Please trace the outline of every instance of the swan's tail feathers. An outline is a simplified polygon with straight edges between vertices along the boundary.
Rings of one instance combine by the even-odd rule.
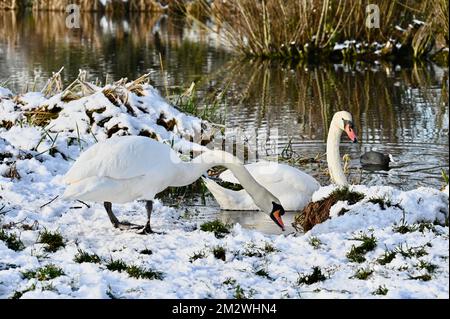
[[[74,200],[76,198],[72,197],[72,193],[71,195],[67,190],[67,188],[62,195],[60,197],[61,200],[66,201]]]
[[[208,189],[212,194],[216,200],[222,210],[258,210],[258,208],[245,190],[235,191],[227,189],[221,186],[212,180],[211,179],[202,177],[202,179]]]
[[[65,190],[61,197],[60,197],[61,199],[66,201],[70,200],[74,200],[78,198],[75,197],[79,194],[78,186],[77,188],[74,184],[70,184],[68,185],[67,185]]]

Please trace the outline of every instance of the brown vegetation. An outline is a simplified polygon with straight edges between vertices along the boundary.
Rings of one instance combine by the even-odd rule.
[[[448,1],[422,1],[406,0],[401,2],[376,0],[370,2],[361,0],[282,1],[228,0],[230,1],[214,1],[210,7],[205,1],[203,5],[218,25],[217,30],[235,50],[245,55],[269,58],[283,58],[303,60],[317,60],[326,59],[343,60],[348,59],[371,60],[380,59],[379,55],[373,55],[380,48],[369,46],[375,42],[384,44],[389,49],[382,52],[387,60],[398,57],[419,58],[428,53],[433,46],[437,37],[442,33],[448,40]],[[380,14],[380,28],[366,28],[366,7],[369,3],[378,5]],[[347,40],[355,40],[356,44],[352,44],[340,52],[334,52],[333,45]],[[413,24],[414,17],[427,22],[423,27],[420,22]],[[397,43],[402,44],[403,49],[397,51]],[[389,41],[390,37],[395,39],[394,45]],[[400,31],[397,26],[403,27],[404,31]],[[357,43],[361,43],[362,47],[356,47]]]
[[[318,224],[322,223],[330,217],[330,208],[339,201],[346,201],[350,206],[358,202],[364,198],[364,194],[352,191],[350,191],[347,187],[335,189],[328,197],[318,201],[309,203],[303,210],[296,215],[292,224],[295,229],[299,230],[308,231]],[[344,214],[348,211],[345,208],[338,213],[339,216]]]

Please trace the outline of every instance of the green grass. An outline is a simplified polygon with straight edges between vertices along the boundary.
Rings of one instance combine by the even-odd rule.
[[[121,272],[126,270],[127,268],[127,267],[126,263],[122,260],[121,259],[115,260],[111,259],[106,265],[106,268],[111,271],[116,271]]]
[[[434,273],[438,266],[429,262],[422,260],[420,260],[418,264],[414,267],[416,267],[420,269],[425,270],[429,273]]]
[[[197,251],[199,252],[195,252],[192,256],[189,257],[189,262],[191,262],[191,263],[195,261],[196,260],[206,258],[206,255],[204,251]]]
[[[272,280],[272,279],[269,274],[267,270],[263,268],[256,270],[255,273],[256,275],[267,279]]]
[[[371,293],[374,295],[385,295],[387,294],[389,290],[384,285],[380,285],[374,292]]]
[[[233,296],[235,300],[236,299],[247,299],[246,294],[245,296],[245,291],[243,289],[240,285],[238,285],[235,287],[235,291]]]
[[[62,234],[57,231],[53,232],[45,230],[39,234],[38,243],[45,244],[44,250],[47,252],[55,252],[60,248],[65,246],[64,240]]]
[[[337,201],[347,201],[349,205],[352,205],[360,201],[366,197],[363,193],[352,191],[347,187],[339,187],[332,192],[329,197],[333,198]]]
[[[224,247],[220,246],[215,246],[212,251],[215,258],[218,259],[225,261],[226,259],[226,249]]]
[[[12,299],[19,299],[27,292],[32,291],[36,289],[36,285],[34,284],[31,285],[31,286],[21,291],[15,291],[13,295],[9,298]]]
[[[126,272],[130,277],[140,279],[140,278],[145,279],[154,280],[154,279],[158,280],[162,280],[164,277],[162,272],[156,271],[149,269],[140,267],[135,265],[131,265],[126,268]]]
[[[383,197],[373,197],[375,198],[371,198],[367,201],[373,204],[378,204],[381,210],[385,210],[386,208],[395,207],[400,209],[404,209],[397,203],[398,204],[392,204],[391,200]]]
[[[260,258],[264,256],[265,254],[264,252],[255,245],[251,243],[247,245],[242,253],[243,256],[252,257],[256,257]]]
[[[75,262],[80,263],[101,263],[101,260],[99,256],[95,254],[90,254],[87,252],[80,249],[78,249],[78,253],[75,255],[74,260]]]
[[[429,222],[420,222],[418,225],[418,231],[424,233],[425,231],[426,230],[434,232],[436,232],[436,228],[434,224]]]
[[[278,252],[279,250],[274,247],[271,243],[267,242],[266,242],[263,249],[265,253],[269,254],[270,253]]]
[[[417,225],[411,225],[402,223],[402,224],[393,226],[392,230],[397,233],[404,234],[413,232],[417,231],[418,228]]]
[[[222,221],[218,220],[213,220],[215,221],[211,221],[203,223],[200,227],[201,230],[207,232],[213,232],[217,239],[218,238],[222,238],[226,236],[226,235],[230,233],[230,229],[233,225],[223,223]]]
[[[223,285],[230,285],[234,286],[236,283],[236,279],[234,279],[230,277],[229,277],[225,279],[223,283]]]
[[[24,249],[25,247],[23,243],[17,235],[12,233],[8,234],[7,232],[2,229],[0,229],[0,240],[5,242],[5,245],[10,249],[16,251],[20,251]]]
[[[406,224],[404,221],[399,224],[392,227],[393,231],[399,233],[403,234],[410,233],[417,231],[424,233],[426,229],[427,230],[434,232],[436,231],[436,226],[429,222],[421,222],[417,224]]]
[[[300,285],[304,284],[309,285],[322,281],[326,280],[327,279],[318,266],[316,266],[312,268],[312,273],[310,274],[303,275],[299,275],[299,278],[297,280],[297,284]]]
[[[409,276],[409,278],[413,280],[429,281],[433,278],[432,277],[431,275],[427,273],[427,274],[420,275],[416,276]]]
[[[424,246],[412,247],[408,247],[407,244],[404,248],[402,243],[400,246],[396,247],[396,252],[400,254],[402,256],[406,258],[414,258],[412,257],[419,258],[429,254],[426,251]]]
[[[449,177],[445,170],[443,169],[441,169],[441,175],[445,184],[445,186],[449,184]]]
[[[351,278],[355,278],[361,280],[365,280],[369,278],[369,277],[373,272],[373,270],[369,269],[358,269],[354,276]]]
[[[316,236],[311,236],[308,241],[311,246],[315,249],[321,248],[319,247],[323,244],[322,243],[319,238],[315,237]]]
[[[134,265],[127,265],[124,261],[120,259],[116,260],[111,259],[106,266],[107,269],[111,271],[126,272],[130,277],[140,279],[147,279],[154,280],[152,279],[162,280],[164,277],[163,273],[158,271],[154,271],[154,270],[141,267]]]
[[[370,237],[365,234],[361,235],[352,239],[355,240],[362,241],[362,244],[358,246],[353,245],[350,251],[348,252],[346,256],[350,261],[360,263],[364,262],[366,259],[364,255],[368,252],[374,250],[377,244],[377,242],[376,238],[372,235]]]
[[[245,249],[241,252],[237,252],[237,255],[241,254],[240,255],[248,257],[254,257],[261,258],[271,253],[277,252],[280,251],[271,244],[265,241],[264,246],[260,247],[257,246],[253,243],[248,243],[245,245]]]
[[[389,264],[396,256],[396,251],[386,250],[382,256],[377,259],[377,261],[380,265],[384,265]]]
[[[201,118],[202,119],[213,123],[220,124],[224,124],[224,119],[221,114],[220,109],[221,103],[225,95],[223,92],[210,101],[204,101],[201,106],[197,96],[197,92],[195,83],[193,83],[190,88],[178,97],[177,101],[175,101],[176,106],[182,111]]]
[[[30,270],[23,272],[22,273],[22,277],[25,279],[36,279],[39,281],[49,280],[64,275],[64,274],[63,270],[59,267],[53,264],[50,264],[43,267],[39,268],[35,270]]]
[[[252,297],[256,292],[254,289],[250,289],[246,292],[239,284],[234,287],[234,291],[233,298],[236,299],[248,299]]]

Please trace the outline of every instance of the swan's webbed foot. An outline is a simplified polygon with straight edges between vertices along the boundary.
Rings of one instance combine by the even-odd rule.
[[[143,228],[142,227],[142,225],[139,225],[135,224],[125,221],[123,222],[117,222],[113,224],[114,227],[119,229],[122,230],[139,229]]]
[[[137,233],[142,235],[153,234],[166,234],[163,232],[157,232],[153,231],[151,227],[149,222],[147,222],[145,226]]]

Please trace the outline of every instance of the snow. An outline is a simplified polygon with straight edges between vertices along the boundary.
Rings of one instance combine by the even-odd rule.
[[[170,208],[156,199],[152,216],[153,228],[165,234],[140,235],[130,231],[121,231],[113,228],[101,203],[88,203],[90,207],[78,202],[50,201],[65,191],[62,177],[82,151],[97,140],[106,139],[108,130],[116,124],[123,128],[112,135],[137,134],[144,129],[155,133],[159,141],[168,143],[184,153],[193,147],[198,151],[205,149],[197,143],[187,141],[189,136],[197,136],[202,130],[211,133],[210,127],[200,119],[184,114],[169,104],[150,85],[145,85],[143,97],[126,90],[120,96],[126,96],[130,112],[122,99],[116,106],[102,93],[105,88],[97,88],[93,94],[65,103],[58,97],[48,98],[37,92],[15,97],[0,87],[0,121],[7,119],[16,123],[10,130],[0,126],[0,222],[6,234],[16,234],[26,247],[20,251],[13,251],[0,239],[0,298],[8,298],[21,291],[21,298],[167,298],[233,298],[238,286],[243,289],[244,295],[251,298],[449,298],[449,271],[448,184],[442,191],[429,188],[401,191],[392,187],[353,185],[350,189],[365,194],[364,200],[352,205],[340,201],[332,207],[331,218],[304,234],[271,235],[244,228],[237,223],[224,238],[216,238],[213,233],[201,231],[198,226],[203,222],[188,216],[189,207]],[[106,263],[111,259],[120,259],[128,264],[163,272],[163,280],[136,279],[123,272],[107,270]],[[28,125],[23,112],[44,106],[61,108],[59,115],[44,128]],[[113,207],[119,218],[143,225],[146,216],[143,202],[133,202]],[[351,262],[346,256],[352,247],[362,243],[354,238],[362,233],[376,237],[376,247],[364,255],[366,260],[361,263]],[[44,244],[38,243],[39,233],[45,230],[61,232],[66,245],[53,253],[46,253]],[[48,280],[26,279],[22,273],[28,270],[34,270],[52,263],[63,270],[64,275]],[[297,283],[299,276],[310,274],[317,265],[327,279],[309,285]],[[102,257],[102,263],[77,263],[73,259],[79,249]],[[167,120],[176,119],[177,126],[171,131],[156,123],[162,112]],[[314,202],[328,196],[336,187],[331,185],[320,188],[313,196]],[[215,258],[211,250],[218,245],[226,249],[226,261]],[[397,252],[392,261],[382,266],[377,260],[388,251]],[[370,198],[384,198],[393,204],[383,210],[379,205],[370,202]],[[374,271],[365,281],[353,276],[360,268]],[[13,162],[21,179],[3,176]],[[404,256],[399,252],[403,249],[424,250],[421,256]],[[400,225],[411,225],[411,232],[400,233],[395,228]],[[198,251],[205,251],[206,258],[189,260]],[[430,263],[436,267],[433,271],[421,269],[420,264]],[[381,286],[388,289],[386,295],[373,295]],[[430,280],[411,279],[429,273]],[[263,268],[271,278],[256,275]],[[86,112],[100,109],[104,111],[92,113],[92,121]],[[264,251],[266,245],[273,246],[274,252]],[[151,255],[139,253],[144,249],[151,249]],[[342,208],[349,209],[343,216],[338,215]],[[56,150],[52,155],[47,151],[52,148]],[[313,239],[321,244],[312,246]],[[100,121],[111,118],[102,125]]]
[[[8,89],[0,87],[0,98],[6,97],[4,98],[10,97],[12,96],[12,92]]]

